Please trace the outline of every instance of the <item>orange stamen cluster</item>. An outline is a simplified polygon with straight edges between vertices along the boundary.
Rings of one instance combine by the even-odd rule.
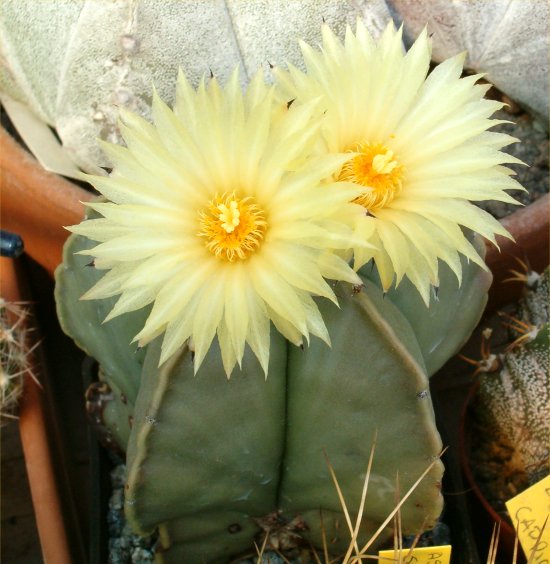
[[[200,230],[197,235],[204,238],[207,249],[218,258],[231,262],[238,259],[244,260],[258,250],[265,235],[267,225],[264,212],[255,203],[253,197],[240,198],[233,192],[214,197],[205,209],[199,212],[199,220]]]
[[[343,165],[337,180],[352,182],[369,188],[353,201],[360,204],[370,211],[382,208],[392,201],[401,192],[403,175],[403,166],[399,164],[392,150],[380,143],[357,143],[348,151],[358,154]]]

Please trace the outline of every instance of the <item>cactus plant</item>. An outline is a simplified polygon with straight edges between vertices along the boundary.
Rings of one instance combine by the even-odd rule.
[[[27,315],[27,310],[19,304],[6,302],[3,298],[0,298],[0,425],[4,425],[11,420],[16,418],[19,403],[23,390],[24,379],[27,374],[33,376],[29,360],[29,349],[27,341],[28,330],[25,325],[25,319]]]
[[[322,507],[325,532],[335,555],[345,550],[349,537],[323,455],[324,448],[338,474],[351,510],[356,512],[373,435],[378,432],[378,444],[371,486],[375,492],[370,500],[364,535],[368,535],[382,522],[395,504],[395,479],[398,471],[403,492],[440,451],[441,445],[433,417],[425,366],[436,357],[453,355],[478,321],[491,277],[478,266],[463,259],[464,277],[459,290],[453,273],[442,265],[439,299],[427,309],[412,284],[385,295],[377,285],[376,267],[365,267],[364,287],[358,294],[348,284],[338,284],[339,310],[333,306],[322,308],[332,337],[332,349],[316,341],[304,349],[289,349],[282,338],[272,334],[272,353],[267,382],[254,355],[245,354],[242,370],[227,381],[215,346],[194,377],[190,350],[183,349],[177,357],[158,369],[159,339],[140,352],[129,343],[143,312],[134,312],[111,322],[115,327],[101,323],[110,302],[76,300],[100,275],[78,251],[91,245],[89,239],[72,234],[65,249],[64,262],[57,271],[56,300],[64,330],[101,362],[100,376],[113,390],[102,412],[103,423],[126,453],[129,468],[126,512],[136,529],[144,533],[159,527],[163,559],[175,562],[203,557],[208,561],[221,561],[248,548],[261,529],[257,522],[280,509],[285,523],[300,515],[309,529],[300,533],[320,547],[321,543],[319,511]],[[406,530],[415,531],[438,517],[442,501],[439,491],[442,468],[439,462],[402,510]],[[460,310],[465,294],[479,305],[470,318],[452,316]],[[452,330],[453,351],[440,336]],[[414,331],[422,327],[420,341]]]
[[[505,351],[495,356],[491,371],[484,370],[478,371],[479,387],[473,407],[476,422],[484,429],[484,434],[476,440],[477,448],[490,453],[496,449],[506,453],[505,462],[501,466],[499,474],[506,477],[507,489],[504,495],[510,497],[549,474],[550,444],[550,372],[548,349],[549,341],[549,268],[541,274],[531,272],[525,275],[525,292],[519,304],[517,316],[507,322],[511,327],[512,341]]]
[[[327,27],[323,29],[324,52],[320,54],[303,45],[309,75],[292,68],[277,87],[267,87],[259,73],[243,94],[236,72],[223,89],[214,77],[195,90],[181,74],[173,112],[154,94],[153,124],[125,112],[120,126],[128,148],[105,146],[115,168],[110,178],[99,176],[89,179],[109,201],[88,204],[100,216],[73,227],[57,277],[56,297],[62,326],[101,363],[100,376],[112,390],[112,409],[104,411],[112,436],[127,453],[126,515],[138,533],[159,532],[159,555],[167,562],[221,562],[249,548],[262,528],[278,547],[297,537],[339,555],[349,544],[349,531],[323,453],[330,457],[351,515],[359,513],[361,488],[374,435],[379,445],[369,481],[371,490],[358,542],[379,528],[395,505],[400,489],[407,490],[429,466],[429,471],[400,511],[404,534],[432,525],[442,511],[440,445],[427,379],[462,343],[478,321],[491,277],[483,267],[483,247],[467,227],[494,241],[495,235],[509,236],[502,226],[468,201],[492,198],[513,201],[506,191],[518,187],[503,164],[516,161],[498,150],[512,139],[484,131],[496,123],[487,117],[499,106],[482,99],[485,89],[475,84],[477,77],[460,79],[461,58],[450,59],[424,81],[429,64],[429,40],[424,33],[404,59],[400,33],[389,25],[377,46],[360,22],[355,35],[348,29],[344,46]],[[331,94],[350,73],[368,82],[347,81],[336,100]],[[390,120],[372,119],[386,103]],[[144,348],[137,355],[132,338]],[[379,69],[384,81],[371,80]],[[464,314],[462,299],[472,305]],[[100,242],[95,247],[81,235]]]

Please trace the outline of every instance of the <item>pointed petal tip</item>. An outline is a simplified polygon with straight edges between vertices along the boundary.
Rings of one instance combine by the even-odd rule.
[[[113,308],[107,315],[103,321],[102,323],[106,323],[111,320],[125,312],[115,312],[115,310]]]

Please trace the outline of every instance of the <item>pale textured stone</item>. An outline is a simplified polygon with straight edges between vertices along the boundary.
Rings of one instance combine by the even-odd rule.
[[[403,21],[407,38],[412,41],[427,23],[429,32],[433,34],[433,58],[438,62],[463,51],[468,50],[466,66],[478,72],[486,73],[486,78],[512,99],[533,110],[547,121],[548,117],[548,50],[549,46],[548,29],[548,19],[549,5],[547,0],[388,0],[388,4],[395,13],[396,21]]]
[[[86,171],[97,171],[97,165],[108,165],[96,142],[97,137],[115,142],[121,141],[116,124],[119,107],[125,107],[148,117],[153,83],[167,103],[172,103],[178,67],[182,68],[192,83],[196,85],[202,76],[212,73],[224,83],[236,66],[240,66],[243,85],[259,68],[268,69],[268,64],[301,63],[301,58],[297,40],[301,38],[314,45],[320,43],[322,21],[327,22],[342,37],[347,23],[354,27],[356,17],[361,16],[376,37],[391,18],[384,0],[88,0],[5,0],[0,18],[0,30],[10,30],[0,41],[0,88],[9,95],[28,104],[43,120],[56,128],[66,150],[74,161]]]
[[[55,109],[60,77],[65,59],[67,45],[84,3],[83,0],[2,0],[0,7],[0,90],[10,95],[13,99],[28,104],[42,120],[53,126],[55,119]]]

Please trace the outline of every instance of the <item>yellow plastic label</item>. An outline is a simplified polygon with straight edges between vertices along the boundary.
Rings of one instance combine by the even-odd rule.
[[[536,564],[550,564],[550,475],[508,501],[506,505],[514,526],[518,531],[518,538],[526,555],[529,559],[533,552],[531,563]],[[537,544],[541,531],[546,519],[548,519],[540,540]]]
[[[392,549],[379,551],[379,563],[400,562],[410,564],[450,564],[451,550],[451,545],[415,548],[412,551],[406,548],[402,549],[401,553],[397,550]]]

